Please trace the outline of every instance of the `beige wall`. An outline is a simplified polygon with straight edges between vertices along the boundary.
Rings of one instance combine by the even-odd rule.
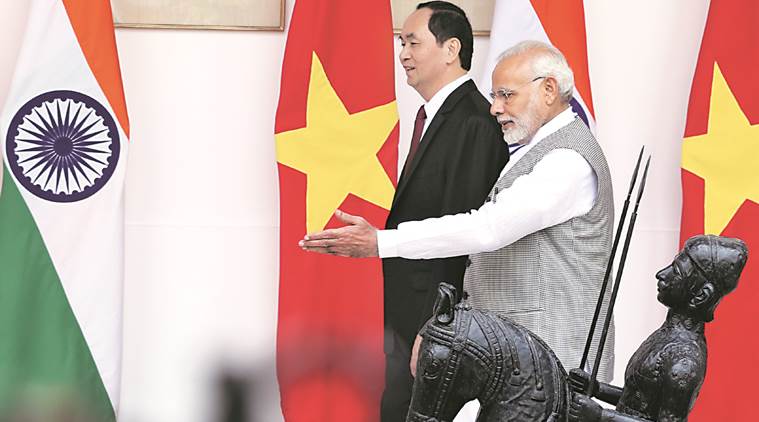
[[[265,369],[272,375],[276,317],[278,228],[277,184],[272,132],[285,34],[278,32],[232,32],[118,29],[117,38],[131,123],[131,136],[127,193],[127,249],[124,356],[121,419],[127,422],[206,421],[213,412],[213,379],[219,368]],[[591,75],[599,139],[607,154],[614,178],[619,210],[636,152],[642,143],[654,154],[646,195],[640,213],[617,310],[617,379],[622,375],[625,362],[643,338],[661,322],[664,309],[655,303],[654,273],[674,255],[677,245],[680,205],[679,172],[680,144],[690,83],[708,1],[700,0],[616,2],[586,0]],[[0,2],[0,105],[5,99],[30,0]],[[403,155],[409,146],[410,118],[422,100],[405,85],[400,68],[396,68]],[[276,388],[270,390],[257,420],[278,421]],[[490,40],[481,37],[476,39],[473,75],[479,79]],[[288,22],[293,1],[288,1]]]

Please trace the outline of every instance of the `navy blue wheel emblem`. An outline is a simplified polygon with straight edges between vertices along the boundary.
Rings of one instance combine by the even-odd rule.
[[[28,191],[41,198],[56,202],[75,202],[93,195],[107,183],[117,166],[120,150],[120,137],[114,119],[104,106],[94,99],[79,92],[61,90],[44,93],[32,99],[20,108],[10,123],[6,140],[6,154],[9,166],[16,178]]]

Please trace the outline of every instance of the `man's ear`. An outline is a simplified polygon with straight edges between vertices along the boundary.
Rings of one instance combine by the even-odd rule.
[[[554,104],[558,99],[560,95],[559,90],[558,84],[555,78],[551,76],[548,76],[544,78],[543,84],[544,88],[545,100],[546,104],[550,106]]]
[[[447,64],[454,63],[459,57],[459,53],[461,50],[461,41],[457,38],[451,38],[444,42],[444,47],[446,51],[447,59]]]
[[[711,282],[706,282],[694,295],[688,302],[688,307],[694,310],[701,309],[705,306],[709,307],[713,303],[713,299],[715,295],[715,288]]]

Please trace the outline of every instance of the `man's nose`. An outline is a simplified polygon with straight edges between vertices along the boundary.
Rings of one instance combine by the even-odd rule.
[[[491,105],[490,110],[490,114],[495,117],[504,113],[504,109],[503,106],[502,101],[497,98],[496,98]]]
[[[402,46],[398,56],[400,61],[402,62],[410,58],[410,56],[408,52],[408,47],[406,46]]]

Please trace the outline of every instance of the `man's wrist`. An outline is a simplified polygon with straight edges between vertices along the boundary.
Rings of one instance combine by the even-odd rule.
[[[397,245],[397,230],[376,230],[377,250],[379,258],[389,258],[398,256]]]

